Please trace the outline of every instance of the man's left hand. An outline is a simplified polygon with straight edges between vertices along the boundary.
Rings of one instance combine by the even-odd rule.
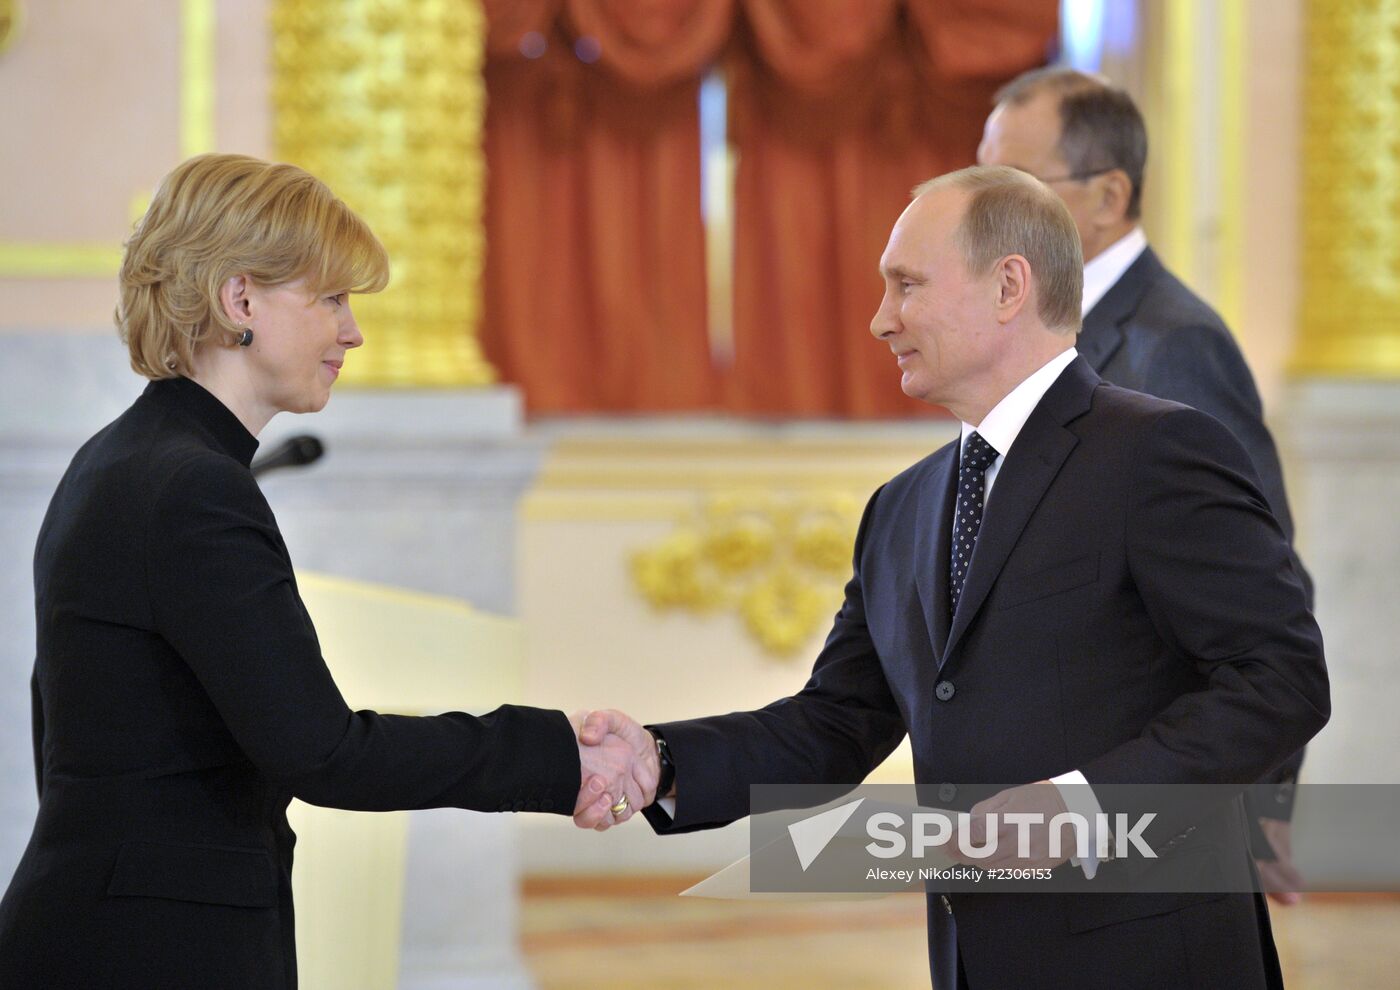
[[[1271,900],[1282,906],[1294,906],[1302,901],[1301,889],[1303,885],[1303,878],[1292,860],[1291,845],[1291,823],[1285,820],[1260,817],[1258,821],[1261,830],[1274,852],[1275,858],[1271,860],[1257,859],[1256,864],[1263,888]]]
[[[1066,861],[1075,848],[1074,829],[1063,824],[1056,856],[1051,857],[1049,822],[1056,816],[1068,812],[1057,785],[1045,780],[1004,790],[972,806],[967,842],[973,848],[983,848],[989,841],[989,815],[996,814],[995,850],[991,855],[980,859],[965,856],[955,842],[947,846],[953,858],[971,865],[985,868],[1014,866],[1027,868],[1054,867]],[[1018,823],[1016,815],[1038,816],[1038,824]],[[1021,854],[1019,848],[1023,835],[1025,839],[1025,855]]]

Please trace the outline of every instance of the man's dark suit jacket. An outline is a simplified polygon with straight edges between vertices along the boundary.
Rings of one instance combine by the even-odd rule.
[[[296,981],[291,871],[295,838],[284,813],[292,797],[328,807],[368,810],[456,807],[483,811],[534,810],[571,814],[579,785],[576,740],[562,713],[507,706],[480,718],[461,713],[419,718],[350,711],[326,668],[272,512],[247,469],[257,442],[216,398],[188,379],[153,382],[129,410],[80,449],[56,491],[39,537],[35,560],[37,651],[33,688],[40,807],[33,835],[0,906],[0,986],[11,988],[126,988],[149,990],[293,988]]]
[[[676,832],[719,826],[748,815],[751,783],[856,784],[910,735],[918,784],[1025,784],[1079,768],[1091,784],[1252,782],[1276,766],[1325,724],[1330,705],[1321,640],[1277,522],[1266,505],[1247,454],[1221,424],[1196,410],[1102,383],[1083,359],[1074,360],[1048,390],[1006,455],[992,490],[956,616],[947,614],[949,544],[959,444],[951,443],[878,489],[865,510],[843,608],[802,692],[757,711],[658,725],[676,764],[676,817],[648,808],[653,828]],[[950,894],[962,960],[972,987],[1241,988],[1277,983],[1277,963],[1261,900],[1250,895],[1069,894]],[[930,905],[930,936],[935,972],[949,972],[944,910]],[[1189,823],[1162,820],[1143,833],[1155,849],[1180,840]]]
[[[1106,382],[1192,406],[1215,417],[1234,434],[1251,458],[1263,493],[1292,547],[1294,527],[1285,491],[1279,454],[1263,418],[1262,404],[1252,375],[1234,338],[1218,314],[1167,270],[1149,246],[1084,318],[1077,350]],[[1301,750],[1272,771],[1252,794],[1252,806],[1258,815],[1291,819],[1294,789],[1304,756]],[[1309,608],[1314,604],[1312,580],[1295,551],[1292,561],[1305,587]]]

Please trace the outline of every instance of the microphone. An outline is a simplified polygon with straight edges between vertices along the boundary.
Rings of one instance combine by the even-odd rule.
[[[249,467],[255,478],[281,468],[306,466],[323,457],[324,445],[318,438],[310,435],[300,435],[289,438],[273,450],[253,462]]]

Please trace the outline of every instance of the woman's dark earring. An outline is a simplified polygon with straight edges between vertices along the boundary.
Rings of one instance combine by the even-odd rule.
[[[253,332],[251,328],[244,327],[241,334],[238,339],[238,346],[242,347],[246,347],[250,346],[253,340],[254,336]]]

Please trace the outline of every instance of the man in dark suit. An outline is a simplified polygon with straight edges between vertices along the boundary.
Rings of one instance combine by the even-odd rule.
[[[653,726],[664,772],[647,820],[661,833],[719,827],[750,813],[750,784],[857,784],[909,734],[918,784],[1019,783],[991,799],[1001,812],[1057,814],[1073,803],[1067,784],[1086,784],[1100,798],[1119,784],[1246,783],[1274,768],[1325,724],[1329,707],[1322,644],[1278,523],[1268,509],[1249,458],[1225,428],[1197,410],[1104,384],[1074,348],[1083,272],[1078,239],[1065,205],[1041,183],[1012,168],[975,167],[926,183],[896,224],[880,265],[887,291],[870,329],[895,355],[905,393],[947,408],[963,422],[962,436],[879,488],[865,510],[844,603],[804,690],[760,710]],[[1081,894],[950,894],[929,901],[930,957],[936,987],[1264,988],[1282,983],[1262,898],[1248,894]],[[1189,822],[1155,838],[1175,854],[1215,855]],[[590,715],[582,739],[609,729],[635,739],[646,730],[618,712]],[[1242,837],[1243,813],[1235,800],[1213,823]],[[1043,829],[1032,830],[1031,861],[1053,866]]]
[[[1023,74],[999,91],[977,155],[980,163],[1013,166],[1041,179],[1066,202],[1080,235],[1085,262],[1082,330],[1077,345],[1080,355],[1107,382],[1189,405],[1213,416],[1231,430],[1250,456],[1267,501],[1292,547],[1293,529],[1277,450],[1263,419],[1261,400],[1244,357],[1220,316],[1164,267],[1138,225],[1148,140],[1142,116],[1130,96],[1104,79],[1056,66]],[[1295,903],[1298,878],[1291,862],[1289,829],[1296,781],[1303,758],[1301,749],[1249,793],[1256,851],[1266,884],[1280,903]],[[1295,553],[1292,560],[1312,603],[1312,582]]]

